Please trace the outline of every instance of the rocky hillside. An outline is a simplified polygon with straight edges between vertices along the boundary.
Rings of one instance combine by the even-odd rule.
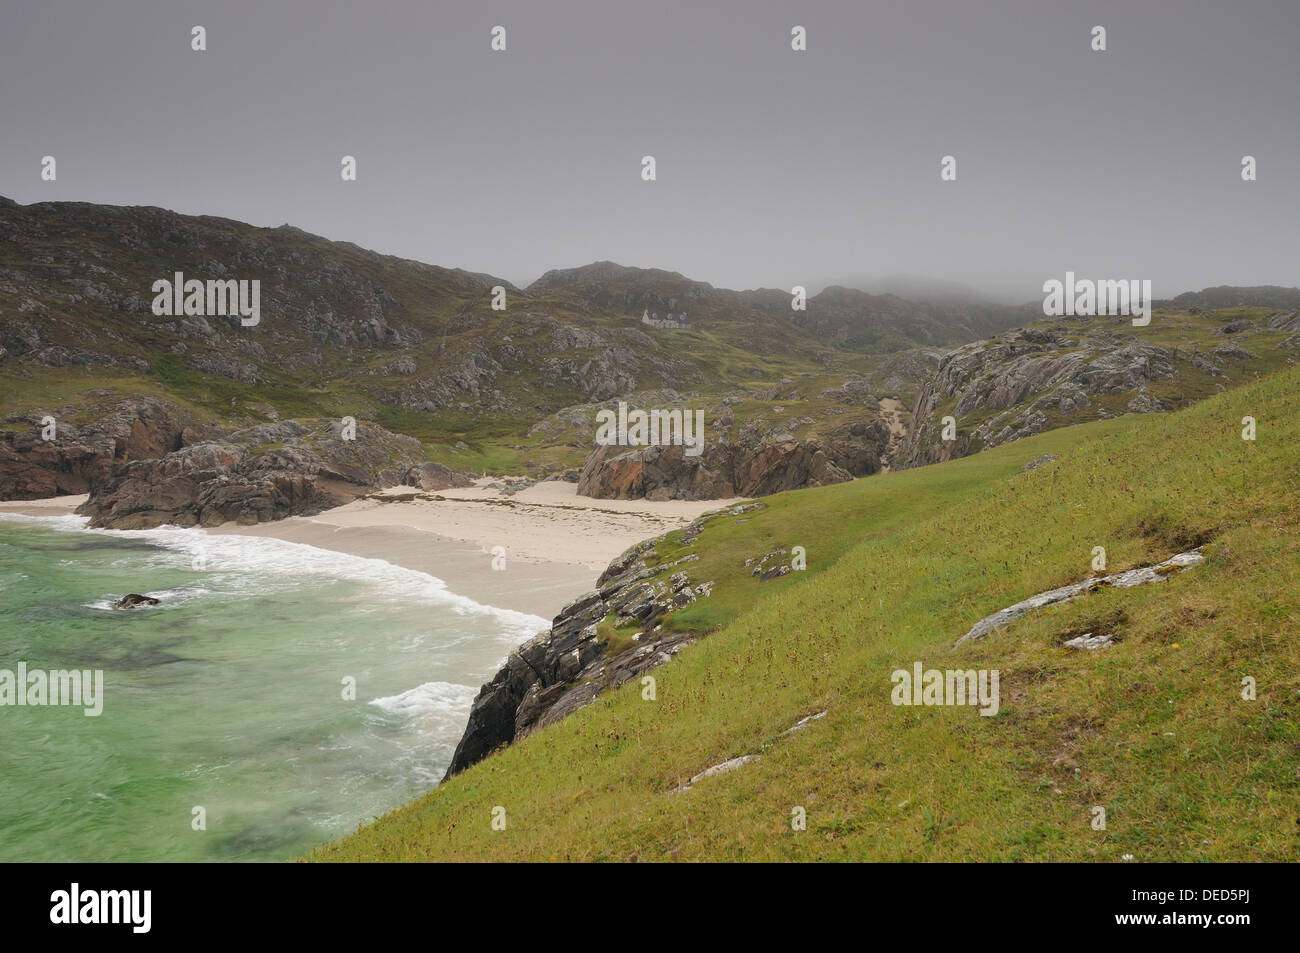
[[[947,353],[922,389],[913,408],[914,425],[899,456],[898,466],[917,466],[964,455],[1058,427],[1130,413],[1165,412],[1183,407],[1218,392],[1300,360],[1300,312],[1249,307],[1210,311],[1165,309],[1156,311],[1149,326],[1133,327],[1128,319],[1084,318],[1042,321],[989,340],[969,344]],[[955,439],[944,439],[944,417],[954,418]]]
[[[785,314],[755,306],[752,295],[713,287],[672,273],[603,263],[547,274],[523,291],[501,278],[392,258],[286,227],[266,229],[218,218],[186,216],[155,208],[124,208],[77,203],[40,203],[22,207],[0,198],[0,367],[17,378],[51,369],[150,382],[207,405],[215,415],[255,411],[254,402],[270,402],[284,417],[310,408],[321,415],[438,414],[443,428],[464,418],[534,421],[566,406],[661,387],[717,393],[771,373],[799,370],[866,371],[868,364],[858,357],[844,357],[790,320],[787,295]],[[237,317],[152,315],[152,283],[180,272],[194,279],[260,280],[262,321],[255,327],[242,327]],[[679,335],[646,327],[638,320],[646,309],[688,311],[695,330]],[[492,309],[492,288],[505,290],[505,310]]]
[[[180,215],[163,209],[0,200],[0,414],[80,420],[65,448],[29,445],[20,433],[8,443],[9,455],[33,456],[32,472],[48,474],[23,489],[12,482],[25,465],[8,462],[12,476],[0,489],[12,495],[86,488],[106,467],[104,435],[112,431],[117,462],[145,454],[122,439],[121,427],[151,431],[154,423],[95,419],[106,403],[145,399],[184,417],[188,427],[231,433],[273,424],[355,418],[420,441],[424,457],[454,470],[547,476],[583,466],[592,444],[594,410],[621,400],[652,407],[664,399],[718,408],[729,429],[813,438],[808,422],[837,414],[868,424],[879,411],[862,393],[912,398],[932,360],[903,354],[879,357],[838,349],[793,321],[761,293],[726,291],[672,273],[603,263],[547,274],[525,290],[497,277],[392,258],[286,227],[258,228],[224,219]],[[152,314],[153,283],[181,272],[187,279],[261,281],[261,320],[245,327],[238,316]],[[639,319],[644,310],[687,311],[690,330],[647,328]],[[506,309],[494,311],[492,288],[504,288]],[[176,437],[149,452],[181,449]]]
[[[602,263],[549,272],[524,290],[493,276],[384,256],[287,227],[269,228],[160,210],[58,202],[21,206],[0,198],[0,416],[9,421],[0,442],[0,493],[8,498],[90,491],[92,514],[105,525],[145,525],[157,520],[263,519],[319,508],[382,482],[487,472],[542,478],[571,472],[591,496],[705,499],[822,485],[962,454],[1079,420],[1177,407],[1287,362],[1295,349],[1295,310],[1247,306],[1206,310],[1223,301],[1286,302],[1294,289],[1208,289],[1183,307],[1170,303],[1145,330],[1110,321],[1034,321],[1018,331],[1000,332],[1028,314],[960,296],[920,303],[832,286],[809,300],[807,312],[793,312],[785,290],[730,291],[671,272]],[[705,453],[688,458],[677,448],[593,448],[596,413],[622,402],[633,407],[699,409],[707,416]],[[261,282],[260,321],[248,327],[236,315],[153,315],[154,281],[185,278]],[[650,327],[640,321],[644,311],[684,315],[685,328]],[[363,423],[355,443],[331,439],[348,417]],[[956,440],[942,440],[942,417],[957,417]],[[59,437],[43,440],[38,422],[55,418]],[[412,466],[440,466],[437,476],[409,477]],[[491,307],[496,287],[505,292],[505,311]],[[999,337],[944,350],[993,330]]]
[[[892,294],[875,295],[843,286],[831,286],[808,299],[806,311],[794,314],[795,321],[821,337],[839,342],[845,346],[875,352],[895,351],[910,347],[951,345],[985,337],[1035,319],[1032,307],[1009,307],[976,300],[951,299],[939,302],[910,301]]]
[[[499,278],[401,260],[312,236],[293,228],[261,229],[223,219],[184,216],[154,208],[122,208],[74,203],[44,203],[23,207],[5,202],[0,210],[0,361],[19,373],[47,368],[79,369],[128,378],[138,376],[205,403],[220,415],[262,398],[283,413],[312,408],[327,416],[380,409],[433,413],[455,410],[488,416],[530,414],[588,397],[602,399],[646,383],[684,385],[702,378],[698,362],[679,356],[636,328],[592,320],[578,309],[540,302]],[[259,279],[262,321],[255,327],[242,327],[238,318],[195,315],[153,316],[151,283],[177,272],[198,279]],[[506,289],[506,311],[491,310],[491,288]],[[205,401],[199,383],[215,382],[218,399]]]

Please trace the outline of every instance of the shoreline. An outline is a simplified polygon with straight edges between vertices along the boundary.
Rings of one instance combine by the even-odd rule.
[[[470,487],[431,491],[398,486],[375,492],[319,514],[246,525],[231,523],[201,529],[210,534],[274,538],[356,556],[379,559],[440,578],[452,592],[488,606],[522,612],[552,620],[568,602],[590,590],[608,563],[634,543],[684,526],[704,512],[735,504],[741,500],[676,501],[604,500],[576,496],[576,485],[557,481],[539,483],[509,495],[494,487],[495,479],[485,476]],[[71,515],[86,498],[85,494],[24,501],[0,501],[0,511],[35,516]]]

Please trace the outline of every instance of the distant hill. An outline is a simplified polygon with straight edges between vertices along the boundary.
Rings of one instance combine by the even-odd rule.
[[[809,299],[806,312],[795,314],[794,320],[819,336],[861,350],[883,352],[918,346],[951,346],[989,336],[1035,319],[1034,309],[1028,306],[1019,307],[993,304],[982,300],[935,302],[910,301],[892,294],[875,295],[843,286],[831,286]]]
[[[303,471],[316,456],[368,486],[390,472],[411,473],[421,456],[454,472],[578,476],[593,452],[594,413],[623,401],[635,406],[688,406],[705,412],[711,442],[708,485],[766,489],[846,479],[982,447],[1099,414],[1178,406],[1291,360],[1295,288],[1211,289],[1180,298],[1179,321],[1159,321],[1140,339],[1161,349],[1175,369],[1174,377],[1152,376],[1165,358],[1101,396],[1076,366],[1085,347],[1089,365],[1128,364],[1126,330],[1076,325],[1010,341],[1009,328],[1044,325],[1037,307],[997,305],[949,285],[945,301],[919,301],[836,286],[809,297],[806,310],[795,312],[787,289],[730,290],[664,270],[601,262],[548,272],[522,290],[495,276],[386,256],[289,227],[261,228],[223,218],[181,215],[164,209],[63,202],[22,206],[0,197],[0,455],[12,494],[96,483],[117,463],[185,449],[200,438],[241,446],[232,433],[293,420],[312,434],[345,417],[377,426],[374,457],[357,470],[339,448],[299,447]],[[155,280],[260,280],[261,322],[245,327],[236,315],[152,313]],[[683,475],[669,459],[625,473],[658,473],[656,486],[594,474],[588,485],[671,496],[708,491],[682,486]],[[79,428],[81,443],[51,448],[32,427],[48,413]],[[935,449],[932,417],[958,406],[963,443]],[[643,325],[644,312],[686,316],[681,328]],[[284,440],[254,444],[252,460],[281,452]],[[1245,330],[1226,340],[1218,326],[1245,320]],[[505,310],[491,306],[498,286],[505,292]],[[392,434],[416,438],[417,446],[389,439]],[[922,416],[913,429],[907,409]]]
[[[878,358],[834,345],[790,319],[786,295],[728,291],[669,272],[601,263],[549,273],[523,290],[495,276],[386,256],[289,227],[261,228],[222,218],[182,215],[159,208],[0,201],[0,470],[0,495],[39,495],[44,487],[93,487],[118,463],[186,450],[199,434],[226,447],[240,431],[295,420],[313,434],[328,421],[347,417],[419,440],[418,453],[455,471],[553,475],[581,467],[592,448],[595,410],[622,400],[637,406],[692,406],[708,411],[712,440],[734,440],[749,448],[788,443],[793,458],[815,457],[825,440],[840,448],[841,479],[880,467],[878,394],[913,397],[935,356]],[[237,315],[153,313],[154,282],[184,280],[260,281],[261,320],[246,327]],[[652,328],[640,322],[644,310],[687,313],[689,329]],[[59,419],[68,440],[51,447],[32,428],[46,413]],[[409,472],[411,458],[376,461],[373,472]],[[269,440],[253,456],[280,452],[280,440]],[[495,287],[505,290],[505,310],[492,308]],[[312,448],[302,449],[299,469],[310,469]],[[144,427],[150,440],[125,439]],[[121,422],[106,429],[95,422],[110,417]]]
[[[1179,308],[1217,309],[1237,307],[1256,307],[1292,310],[1300,308],[1300,288],[1269,285],[1250,287],[1218,286],[1195,292],[1186,292],[1172,299],[1172,304]]]
[[[966,284],[923,275],[897,273],[891,275],[870,279],[842,279],[826,282],[823,287],[840,286],[860,290],[873,295],[892,295],[917,302],[938,303],[990,304],[1007,304],[996,296],[984,293]]]
[[[755,319],[762,315],[788,322],[838,346],[870,353],[888,353],[908,348],[953,345],[973,341],[1035,318],[1032,308],[994,304],[954,284],[946,286],[947,299],[918,302],[890,294],[876,295],[840,286],[829,287],[807,299],[806,311],[794,311],[790,291],[769,288],[740,291],[718,288],[674,272],[630,267],[604,261],[580,267],[547,272],[526,289],[529,294],[563,297],[591,312],[639,317],[643,309],[662,312],[687,312],[693,323],[725,333],[738,332],[751,340]]]

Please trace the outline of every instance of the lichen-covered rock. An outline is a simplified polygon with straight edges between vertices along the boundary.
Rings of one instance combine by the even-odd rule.
[[[1181,553],[1153,566],[1137,568],[1099,577],[1092,577],[1055,589],[1040,593],[986,616],[973,625],[955,644],[959,646],[968,641],[982,639],[991,632],[1006,626],[1032,611],[1054,604],[1069,601],[1103,587],[1126,588],[1162,581],[1172,573],[1184,571],[1202,563],[1204,559],[1199,548]]]
[[[652,568],[644,562],[657,541],[651,539],[635,545],[610,563],[598,579],[597,588],[573,600],[553,621],[551,628],[523,644],[477,695],[465,730],[443,780],[484,758],[495,749],[557,721],[592,702],[596,697],[667,661],[695,640],[689,635],[661,631],[656,622],[669,611],[711,595],[714,583],[710,580],[693,586],[687,566],[699,559],[694,553]],[[600,632],[600,623],[612,615],[615,624],[637,625],[632,647],[611,648]]]
[[[1063,417],[1083,420],[1106,415],[1098,400],[1109,395],[1131,394],[1131,412],[1150,412],[1169,408],[1147,392],[1148,384],[1174,378],[1174,355],[1162,347],[1124,340],[1104,330],[1083,334],[1064,326],[1059,329],[1031,328],[1008,332],[1002,340],[976,342],[949,352],[922,388],[913,409],[913,426],[896,458],[899,469],[944,461],[1038,433],[1047,428],[1050,414],[1058,427]],[[959,423],[955,439],[943,439],[942,418],[949,414]],[[1211,359],[1202,355],[1204,365],[1223,376]],[[973,427],[962,426],[962,419],[973,416],[979,420]],[[1181,357],[1195,364],[1196,355],[1184,352]]]

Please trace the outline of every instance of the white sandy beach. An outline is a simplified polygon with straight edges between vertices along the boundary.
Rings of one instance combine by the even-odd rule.
[[[74,513],[75,509],[88,499],[88,494],[81,494],[22,501],[0,501],[0,512],[8,512],[34,516],[49,516],[70,515]]]
[[[269,537],[386,561],[437,576],[453,591],[482,603],[551,618],[569,601],[591,588],[609,561],[636,542],[686,525],[700,514],[741,500],[678,501],[600,500],[577,496],[575,484],[556,481],[540,483],[509,496],[488,487],[494,478],[480,478],[473,487],[435,491],[395,487],[316,515],[251,525],[226,524],[207,530],[211,533]],[[0,502],[0,510],[35,515],[69,514],[87,498],[83,495],[31,501]],[[504,547],[505,569],[493,569],[493,548]]]

